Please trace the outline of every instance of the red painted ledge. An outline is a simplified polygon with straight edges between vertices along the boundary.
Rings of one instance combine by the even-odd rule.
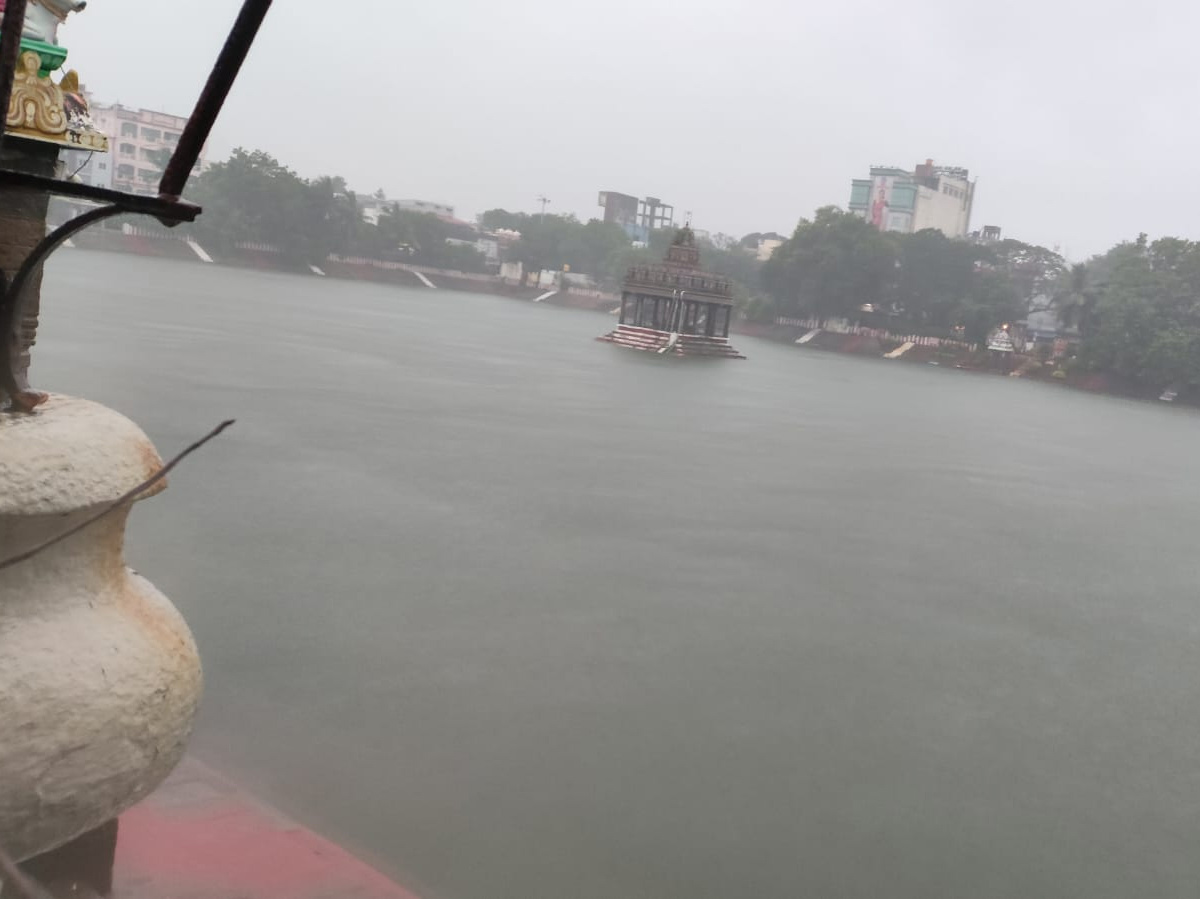
[[[416,896],[343,849],[281,815],[197,760],[188,757],[154,794],[120,817],[114,871],[114,896],[125,898],[176,897],[244,897],[250,898],[369,897],[404,898]]]

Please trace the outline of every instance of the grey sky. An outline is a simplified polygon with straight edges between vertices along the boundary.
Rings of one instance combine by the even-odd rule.
[[[531,211],[540,192],[551,198],[550,211],[594,217],[599,189],[660,196],[705,229],[735,233],[790,229],[820,205],[847,203],[850,178],[864,176],[871,163],[910,166],[923,159],[968,167],[979,182],[973,225],[998,224],[1007,236],[1053,246],[1078,259],[1138,232],[1195,237],[1186,182],[1197,145],[1195,47],[1200,5],[1191,3],[1010,2],[986,5],[958,2],[718,3],[423,0],[342,0],[324,22],[316,0],[277,0],[210,143],[214,159],[238,145],[267,150],[304,175],[343,174],[354,189],[454,203],[463,218],[495,206]],[[238,5],[238,0],[95,0],[59,33],[84,83],[101,100],[187,113]]]

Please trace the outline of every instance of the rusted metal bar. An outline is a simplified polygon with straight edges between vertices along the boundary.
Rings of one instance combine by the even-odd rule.
[[[273,0],[245,0],[186,125],[161,180],[158,197],[148,197],[0,168],[0,186],[77,198],[104,204],[72,219],[46,236],[23,261],[10,280],[6,272],[0,272],[0,400],[7,396],[10,412],[31,412],[47,395],[31,390],[20,362],[23,351],[20,329],[28,299],[27,288],[47,257],[73,234],[95,222],[124,213],[148,214],[168,226],[195,220],[202,208],[179,197],[232,85]],[[8,105],[13,85],[27,0],[6,0],[0,20],[0,117],[0,143],[3,139]]]
[[[20,38],[24,22],[27,0],[8,0],[4,8],[3,16],[0,20],[0,145],[2,145],[6,124],[7,114],[20,48]]]
[[[268,10],[273,0],[245,0],[222,49],[160,181],[159,196],[165,199],[175,199],[179,197],[208,137],[216,117],[221,108]]]
[[[150,215],[171,224],[194,221],[201,211],[201,207],[182,200],[170,200],[158,197],[131,194],[116,190],[56,179],[18,171],[0,169],[0,187],[19,187],[52,194],[105,203],[119,206],[122,212]]]
[[[29,412],[46,399],[46,395],[30,390],[20,363],[21,341],[19,330],[28,300],[27,285],[51,253],[73,234],[95,222],[122,213],[120,206],[111,205],[97,207],[69,221],[46,236],[24,260],[10,283],[4,285],[0,322],[4,343],[0,345],[0,387],[9,398],[9,412]]]

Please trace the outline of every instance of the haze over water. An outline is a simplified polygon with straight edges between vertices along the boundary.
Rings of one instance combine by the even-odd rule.
[[[1197,678],[1200,415],[1191,410],[1071,392],[1056,386],[835,355],[735,336],[748,361],[680,364],[593,342],[609,317],[486,296],[272,274],[73,250],[56,255],[47,276],[34,372],[36,386],[85,396],[123,411],[146,429],[166,458],[226,416],[239,423],[172,474],[170,491],[133,512],[127,558],[175,601],[196,633],[208,686],[192,750],[300,820],[363,854],[412,887],[437,895],[758,894],[1194,894],[1199,881],[1200,739]]]

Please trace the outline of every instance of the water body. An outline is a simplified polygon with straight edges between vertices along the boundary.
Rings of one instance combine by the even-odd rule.
[[[193,749],[291,813],[431,894],[1194,894],[1200,881],[1200,725],[1197,650],[1200,633],[1200,415],[1190,410],[1072,392],[1055,386],[832,355],[739,337],[749,361],[680,365],[591,341],[611,324],[601,315],[495,298],[63,250],[49,271],[35,382],[102,401],[132,416],[168,455],[228,415],[238,426],[180,468],[166,494],[137,507],[127,554],[186,613],[206,662],[207,692]]]

